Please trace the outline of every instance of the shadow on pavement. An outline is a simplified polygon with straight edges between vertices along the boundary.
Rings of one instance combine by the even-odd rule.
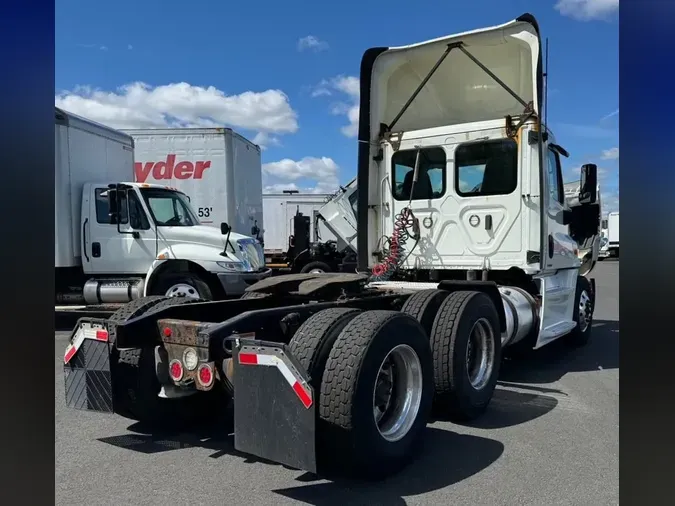
[[[503,444],[495,440],[469,435],[461,435],[453,432],[428,426],[423,445],[416,460],[401,472],[384,481],[369,483],[350,481],[341,481],[325,482],[274,490],[274,492],[294,500],[317,506],[374,505],[398,506],[406,504],[404,497],[418,495],[447,487],[466,479],[487,468],[501,456],[504,450]]]
[[[562,339],[555,341],[532,353],[525,358],[509,360],[505,359],[502,364],[500,374],[500,380],[503,384],[512,383],[532,383],[541,384],[552,383],[559,380],[568,373],[579,372],[587,372],[619,368],[619,321],[597,320],[593,322],[593,332],[589,343],[584,347],[576,349],[570,349]]]
[[[417,495],[450,486],[484,470],[499,458],[504,450],[503,444],[491,439],[469,435],[463,435],[433,427],[427,427],[423,444],[415,460],[401,472],[386,480],[377,482],[339,481],[326,481],[310,473],[301,473],[296,479],[301,486],[275,490],[280,495],[317,506],[354,504],[373,505],[379,504],[395,506],[405,504],[404,496]],[[286,468],[294,472],[299,471],[276,463],[266,461],[234,450],[233,437],[228,430],[206,427],[199,428],[188,433],[160,433],[148,434],[141,424],[135,423],[127,429],[133,433],[99,439],[99,441],[121,448],[147,454],[152,454],[195,447],[212,450],[211,459],[229,455],[240,457],[246,463],[262,463]]]

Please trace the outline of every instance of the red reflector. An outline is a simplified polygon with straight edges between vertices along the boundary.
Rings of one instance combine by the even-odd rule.
[[[308,408],[312,405],[312,400],[301,384],[297,382],[293,384],[293,389],[305,407]]]
[[[108,332],[105,330],[97,330],[96,333],[96,340],[101,341],[108,341]]]
[[[170,366],[170,370],[169,370],[171,378],[176,381],[180,380],[182,378],[183,374],[183,369],[182,364],[177,360],[175,360],[171,362]]]
[[[239,355],[239,360],[240,364],[250,364],[254,365],[257,364],[257,354],[241,353]]]
[[[163,333],[165,337],[170,337],[172,334],[172,330],[170,328],[166,327],[163,329]]]
[[[67,350],[64,357],[64,362],[65,364],[69,363],[69,362],[75,354],[76,354],[77,350],[74,346],[70,346]]]
[[[213,374],[211,369],[209,365],[204,365],[200,367],[198,374],[199,374],[199,380],[201,384],[205,386],[209,386],[213,379]]]

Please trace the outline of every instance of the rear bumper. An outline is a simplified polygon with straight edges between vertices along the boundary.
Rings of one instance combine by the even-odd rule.
[[[272,275],[272,269],[266,268],[260,271],[252,273],[218,273],[217,276],[227,296],[238,296],[243,294],[247,288],[255,283]]]

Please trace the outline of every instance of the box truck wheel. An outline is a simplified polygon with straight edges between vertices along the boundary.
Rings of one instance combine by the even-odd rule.
[[[434,407],[439,415],[462,421],[474,419],[484,412],[492,398],[498,377],[501,358],[501,337],[498,313],[492,300],[484,293],[473,291],[458,291],[450,294],[441,304],[434,322],[430,338],[434,363],[435,397]]]
[[[213,300],[212,292],[207,283],[202,280],[199,276],[193,273],[169,273],[171,274],[161,275],[157,282],[153,284],[152,291],[154,295],[162,295],[166,297],[183,297],[197,299]]]
[[[343,329],[330,352],[323,375],[319,402],[320,424],[318,451],[326,456],[319,461],[330,462],[330,470],[369,479],[380,479],[398,471],[410,461],[419,447],[419,440],[423,436],[433,397],[433,363],[428,338],[419,323],[410,316],[397,311],[368,311],[355,316]]]
[[[442,302],[447,298],[450,293],[446,290],[430,289],[416,292],[408,298],[401,309],[401,312],[408,314],[417,320],[422,326],[427,334],[430,335],[435,317]]]
[[[594,308],[594,300],[592,286],[588,279],[583,276],[578,276],[577,281],[573,319],[578,325],[564,338],[567,343],[574,347],[580,347],[586,345],[591,338]]]
[[[323,262],[319,261],[311,262],[301,268],[300,273],[324,273],[333,271],[329,265]]]

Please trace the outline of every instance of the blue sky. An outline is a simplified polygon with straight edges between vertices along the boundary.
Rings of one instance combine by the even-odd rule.
[[[356,119],[358,94],[357,79],[362,52],[369,47],[402,45],[485,26],[504,23],[527,11],[538,18],[544,37],[550,38],[549,122],[561,144],[572,154],[565,164],[566,180],[577,179],[579,165],[588,162],[598,163],[606,210],[618,208],[618,92],[618,0],[474,0],[460,3],[419,0],[413,3],[391,0],[384,9],[378,2],[275,2],[260,0],[254,4],[243,2],[152,0],[101,3],[79,0],[60,0],[56,5],[56,102],[68,110],[118,128],[175,125],[227,125],[262,145],[267,189],[293,188],[327,190],[337,182],[346,183],[355,175],[357,145],[352,120]]]

